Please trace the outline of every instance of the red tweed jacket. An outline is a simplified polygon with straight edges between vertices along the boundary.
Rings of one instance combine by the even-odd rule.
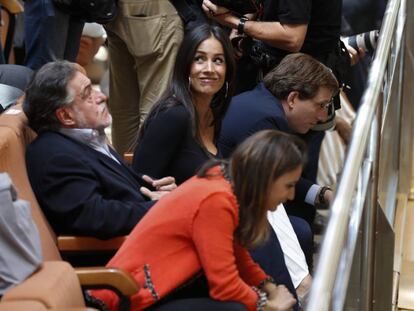
[[[134,229],[126,241],[107,266],[121,268],[131,273],[142,288],[132,299],[132,310],[141,310],[151,305],[188,280],[202,269],[208,279],[211,298],[224,301],[237,301],[243,303],[250,310],[256,310],[257,295],[250,286],[258,286],[267,276],[251,258],[248,252],[234,242],[234,233],[238,225],[238,205],[230,185],[219,172],[219,168],[214,168],[210,171],[216,173],[214,177],[204,178],[193,177],[154,205]],[[105,301],[113,309],[117,308],[117,296],[108,290],[92,291],[93,295]]]

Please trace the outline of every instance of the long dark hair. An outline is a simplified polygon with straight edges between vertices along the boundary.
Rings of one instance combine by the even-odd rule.
[[[306,150],[304,142],[297,137],[275,130],[265,130],[252,135],[236,148],[228,162],[216,160],[208,162],[202,167],[198,173],[199,177],[209,177],[208,170],[213,166],[221,164],[225,175],[227,175],[232,184],[234,193],[237,199],[239,206],[239,224],[235,234],[238,242],[242,245],[248,248],[256,246],[267,238],[269,228],[267,220],[267,199],[272,184],[281,176],[305,164],[306,160]]]
[[[202,145],[198,129],[199,122],[195,107],[192,101],[191,91],[189,87],[189,79],[191,68],[195,54],[199,45],[208,38],[213,37],[219,41],[223,48],[226,65],[226,71],[225,82],[223,86],[215,95],[210,105],[213,113],[213,124],[215,128],[215,138],[217,138],[222,120],[230,102],[233,92],[234,85],[235,65],[232,46],[227,34],[218,26],[210,24],[203,24],[188,32],[185,36],[178,52],[172,78],[168,88],[159,101],[153,106],[142,126],[138,137],[138,141],[142,137],[149,122],[161,111],[167,108],[178,105],[183,105],[189,113],[193,134],[197,141]]]

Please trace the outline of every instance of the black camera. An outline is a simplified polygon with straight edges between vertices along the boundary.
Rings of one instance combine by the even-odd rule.
[[[243,36],[237,36],[232,38],[231,41],[232,45],[234,49],[244,53],[250,53],[252,46],[253,40],[251,37],[242,35]]]
[[[260,6],[259,1],[255,0],[212,0],[210,1],[216,5],[224,7],[234,12],[238,13],[242,15],[257,12]]]
[[[231,38],[231,42],[234,49],[235,50],[243,53],[243,57],[248,57],[252,64],[263,69],[263,70],[268,71],[276,66],[280,62],[281,58],[276,55],[272,55],[272,50],[263,43],[262,41],[254,39],[249,36],[242,35]]]
[[[374,51],[377,45],[379,35],[379,31],[377,30],[373,30],[371,31],[344,38],[343,41],[358,51],[359,47],[365,50],[366,52],[370,52]]]

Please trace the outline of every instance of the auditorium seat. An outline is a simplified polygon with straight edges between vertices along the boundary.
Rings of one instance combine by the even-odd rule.
[[[13,39],[15,30],[16,20],[16,15],[21,14],[24,10],[23,5],[17,0],[0,0],[0,4],[5,14],[2,14],[3,20],[1,44],[2,42],[4,56],[6,63],[9,63],[10,55],[12,51],[13,43]]]
[[[63,261],[58,248],[61,237],[56,237],[38,204],[30,185],[26,171],[25,158],[26,145],[36,137],[35,133],[28,128],[26,119],[20,104],[10,108],[0,115],[0,172],[8,172],[18,192],[18,197],[31,203],[32,217],[38,228],[44,260],[40,268],[22,283],[7,291],[3,296],[0,302],[0,310],[58,310],[73,311],[88,310],[85,306],[81,288],[105,288],[114,289],[119,294],[126,298],[136,293],[139,289],[138,285],[130,275],[118,269],[111,269],[95,267],[74,269],[69,263]],[[106,250],[118,248],[125,237],[107,241],[101,241],[96,239],[80,237],[66,237],[64,245],[67,249],[78,251],[85,251],[96,250],[100,247]],[[83,239],[88,243],[82,243]]]
[[[119,293],[125,297],[129,297],[137,292],[139,288],[134,279],[128,274],[118,269],[96,268],[83,268],[75,270],[69,263],[62,261],[46,261],[42,265],[33,275],[20,284],[7,291],[0,302],[0,311],[21,310],[58,310],[62,311],[89,310],[96,310],[94,309],[86,308],[82,292],[81,285],[84,289],[93,288],[105,288],[114,289]]]

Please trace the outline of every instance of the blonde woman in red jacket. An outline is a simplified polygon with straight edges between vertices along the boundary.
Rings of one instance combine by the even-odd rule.
[[[268,311],[281,310],[289,310],[295,303],[295,299],[282,284],[277,286],[252,259],[247,250],[263,242],[267,237],[269,228],[266,216],[268,210],[273,210],[281,203],[293,198],[295,184],[300,177],[304,161],[304,144],[292,136],[273,130],[266,130],[253,135],[238,147],[228,163],[222,161],[208,162],[196,176],[185,182],[170,194],[164,197],[148,212],[131,233],[126,241],[107,266],[121,268],[131,273],[141,287],[140,291],[132,297],[132,310],[264,310]],[[115,294],[106,290],[93,292],[93,295],[102,300],[113,310],[117,308],[119,301]]]

